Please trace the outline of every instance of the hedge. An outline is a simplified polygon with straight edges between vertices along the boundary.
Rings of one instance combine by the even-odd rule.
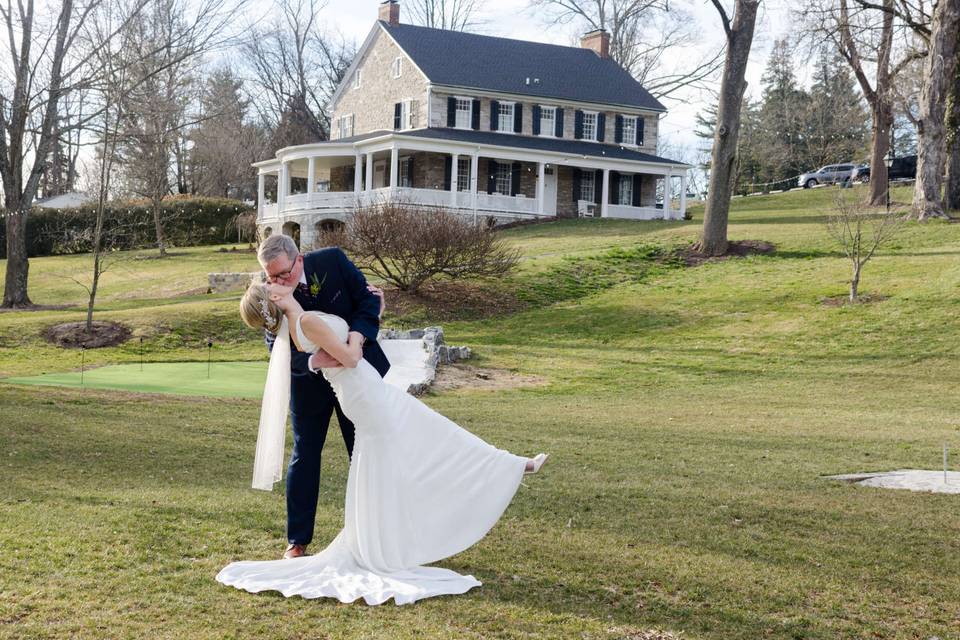
[[[165,241],[168,246],[190,246],[225,243],[238,240],[238,223],[241,229],[240,241],[252,241],[255,230],[255,208],[240,201],[216,198],[175,196],[165,199],[162,205],[161,222]],[[95,206],[56,209],[32,208],[27,221],[27,248],[29,257],[88,252],[92,250],[92,241],[95,219]],[[149,202],[143,201],[110,203],[105,212],[103,243],[105,248],[119,250],[156,247],[156,235],[152,208]],[[6,225],[0,222],[0,258],[6,258]]]

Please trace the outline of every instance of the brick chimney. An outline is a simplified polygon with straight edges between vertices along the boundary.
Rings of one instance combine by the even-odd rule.
[[[399,24],[400,8],[397,0],[386,0],[379,5],[379,14],[378,19],[394,26]]]
[[[592,50],[602,58],[610,58],[610,34],[605,30],[599,29],[584,34],[581,38],[580,47]]]

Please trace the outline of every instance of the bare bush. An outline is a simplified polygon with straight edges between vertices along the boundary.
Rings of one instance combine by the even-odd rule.
[[[847,202],[842,197],[838,197],[834,211],[827,216],[825,223],[828,232],[840,246],[852,264],[852,277],[850,281],[849,298],[850,302],[858,302],[858,290],[863,266],[875,255],[876,251],[899,231],[907,217],[904,210],[899,208],[877,211],[859,204]]]
[[[504,276],[515,268],[520,256],[519,251],[509,247],[492,231],[484,226],[444,209],[425,209],[401,202],[383,202],[355,209],[343,229],[324,233],[324,242],[341,246],[359,267],[393,284],[403,291],[414,292],[424,283],[433,278],[444,276],[451,279]]]

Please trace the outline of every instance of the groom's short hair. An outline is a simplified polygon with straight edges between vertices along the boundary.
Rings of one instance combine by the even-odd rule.
[[[291,260],[295,260],[299,254],[299,250],[294,240],[289,236],[282,234],[273,234],[263,241],[260,246],[258,252],[258,260],[262,265],[266,265],[282,255],[286,255]]]

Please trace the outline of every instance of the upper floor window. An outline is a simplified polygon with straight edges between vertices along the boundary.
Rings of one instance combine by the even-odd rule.
[[[500,102],[498,109],[498,130],[501,131],[510,132],[514,130],[514,118],[515,104]]]
[[[555,137],[556,123],[556,107],[548,106],[540,106],[540,123],[539,130],[541,136]]]
[[[457,176],[457,190],[465,192],[470,190],[470,186],[471,158],[458,157]]]
[[[352,136],[354,133],[354,114],[348,114],[340,117],[338,121],[338,138],[344,138]]]
[[[354,84],[353,86],[355,90],[361,87],[362,75],[362,69],[356,69],[354,76]]]
[[[394,104],[394,130],[400,130],[411,129],[416,127],[417,123],[418,101],[411,99],[400,102]]]
[[[584,171],[581,173],[580,192],[580,199],[585,201],[594,202],[595,200],[595,179],[596,175],[594,171]]]
[[[391,65],[391,73],[393,78],[397,78],[401,77],[402,73],[402,57],[398,56],[393,61]]]
[[[629,145],[637,145],[637,116],[623,116],[622,121],[622,143]]]
[[[594,112],[583,112],[582,119],[582,139],[597,141],[597,118],[598,114]]]
[[[458,128],[468,129],[472,128],[472,100],[468,98],[456,98],[456,111],[455,126]]]

